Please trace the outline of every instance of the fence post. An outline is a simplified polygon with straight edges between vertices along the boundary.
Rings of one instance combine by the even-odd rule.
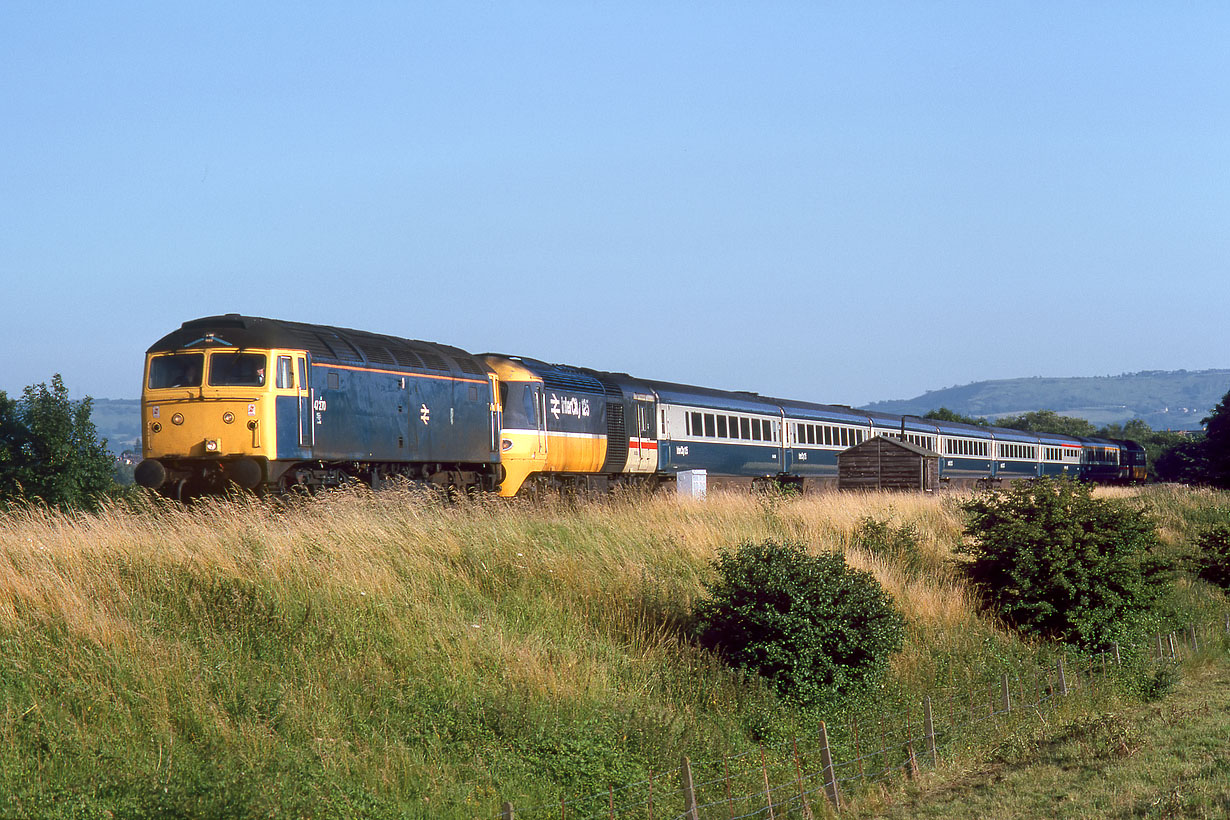
[[[821,757],[823,769],[823,778],[827,795],[836,812],[841,811],[840,796],[834,770],[826,725],[824,721],[820,721],[821,747]]]
[[[648,771],[648,812],[649,820],[655,820],[654,815],[653,790],[654,784],[654,772],[652,768]]]
[[[1170,656],[1170,660],[1176,660],[1176,650],[1174,634],[1173,632],[1168,635],[1168,640]]]
[[[799,797],[803,807],[803,815],[806,820],[814,820],[814,816],[811,810],[805,794],[801,773],[801,766],[799,760],[797,748],[797,738],[792,738],[792,745],[794,760],[796,767],[796,774]]]
[[[1113,649],[1115,662],[1116,666],[1121,665],[1121,661],[1120,648],[1118,642],[1113,643]]]
[[[1062,657],[1057,660],[1057,670],[1059,694],[1064,696],[1069,695],[1064,672],[1063,660]]]
[[[1199,652],[1199,647],[1197,629],[1193,623],[1190,628],[1192,648],[1194,652]]]
[[[762,770],[765,793],[766,803],[770,820],[775,820],[775,815],[772,800],[771,788],[767,768],[767,763],[763,743],[760,748],[760,752],[762,763]],[[690,820],[699,820],[699,818],[690,818]]]
[[[1005,672],[1002,677],[1002,703],[1004,712],[1010,715],[1012,709],[1011,704],[1009,676]]]
[[[685,754],[682,759],[682,782],[684,794],[684,817],[688,820],[699,820],[699,816],[689,758]]]
[[[501,820],[514,820],[515,816],[513,805],[510,801],[505,801],[502,807],[501,814]]]
[[[924,700],[924,729],[928,751],[933,769],[938,767],[938,758],[935,734],[934,730],[932,706],[930,697],[926,696]]]

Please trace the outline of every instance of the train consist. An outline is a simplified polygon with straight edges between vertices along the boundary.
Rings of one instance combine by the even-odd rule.
[[[495,354],[474,355],[453,347],[348,329],[230,314],[188,321],[150,347],[146,355],[142,400],[144,458],[134,474],[139,484],[181,498],[222,491],[230,484],[257,491],[337,486],[357,480],[376,486],[396,477],[462,490],[492,491],[510,497],[527,488],[653,485],[673,480],[680,471],[706,469],[711,485],[773,483],[805,489],[837,482],[837,454],[876,436],[896,437],[938,455],[941,481],[962,485],[1045,476],[1065,476],[1100,482],[1141,481],[1145,476],[1144,450],[1135,442],[1079,438],[870,413],[849,408],[703,388]]]

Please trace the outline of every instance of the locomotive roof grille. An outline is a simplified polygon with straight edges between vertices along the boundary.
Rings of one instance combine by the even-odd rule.
[[[148,349],[149,353],[168,352],[182,348],[189,343],[204,340],[206,346],[227,343],[234,347],[304,348],[320,363],[359,364],[486,376],[488,371],[470,354],[458,348],[344,328],[228,314],[224,316],[200,318],[184,322],[181,328],[165,336]],[[215,340],[212,332],[222,331]]]

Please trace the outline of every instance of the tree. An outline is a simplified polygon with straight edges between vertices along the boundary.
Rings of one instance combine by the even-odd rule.
[[[1043,479],[1018,484],[1006,491],[984,493],[965,503],[967,541],[959,550],[974,559],[964,569],[985,606],[1023,633],[1048,637],[1085,648],[1098,649],[1125,638],[1151,612],[1162,595],[1168,567],[1153,554],[1159,542],[1154,525],[1143,512],[1111,499],[1094,499],[1090,485],[1066,480]]]
[[[50,388],[44,383],[26,387],[20,400],[13,400],[0,391],[0,497],[38,499],[51,506],[95,508],[100,498],[113,487],[113,461],[90,418],[92,402],[88,397],[77,403],[71,402],[60,375],[55,374]]]
[[[1085,419],[1074,417],[1062,416],[1052,410],[1040,410],[1025,413],[1021,415],[1000,418],[995,422],[996,426],[1028,432],[1057,434],[1084,437],[1092,437],[1096,432],[1096,428]]]
[[[1207,471],[1207,482],[1217,487],[1230,488],[1230,392],[1228,392],[1214,409],[1210,415],[1202,420],[1205,430],[1205,436],[1201,448]]]
[[[942,407],[937,410],[932,410],[925,414],[922,418],[940,421],[960,423],[978,426],[988,426],[988,421],[984,418],[976,418],[960,414],[946,407]]]
[[[1193,441],[1184,440],[1174,444],[1156,459],[1156,470],[1160,479],[1198,484],[1207,484],[1222,488],[1230,488],[1230,392],[1228,392],[1214,409],[1210,415],[1202,420],[1205,430],[1204,438]]]

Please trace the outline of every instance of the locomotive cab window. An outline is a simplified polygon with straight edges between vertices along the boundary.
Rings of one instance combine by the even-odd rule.
[[[147,387],[154,389],[181,387],[200,387],[204,365],[204,355],[200,353],[188,353],[157,356],[151,360]]]
[[[261,386],[265,384],[266,355],[251,353],[213,353],[210,358],[210,369],[208,383],[212,386]]]
[[[277,360],[277,379],[276,386],[280,389],[290,389],[295,387],[292,360],[290,356],[279,356]]]

